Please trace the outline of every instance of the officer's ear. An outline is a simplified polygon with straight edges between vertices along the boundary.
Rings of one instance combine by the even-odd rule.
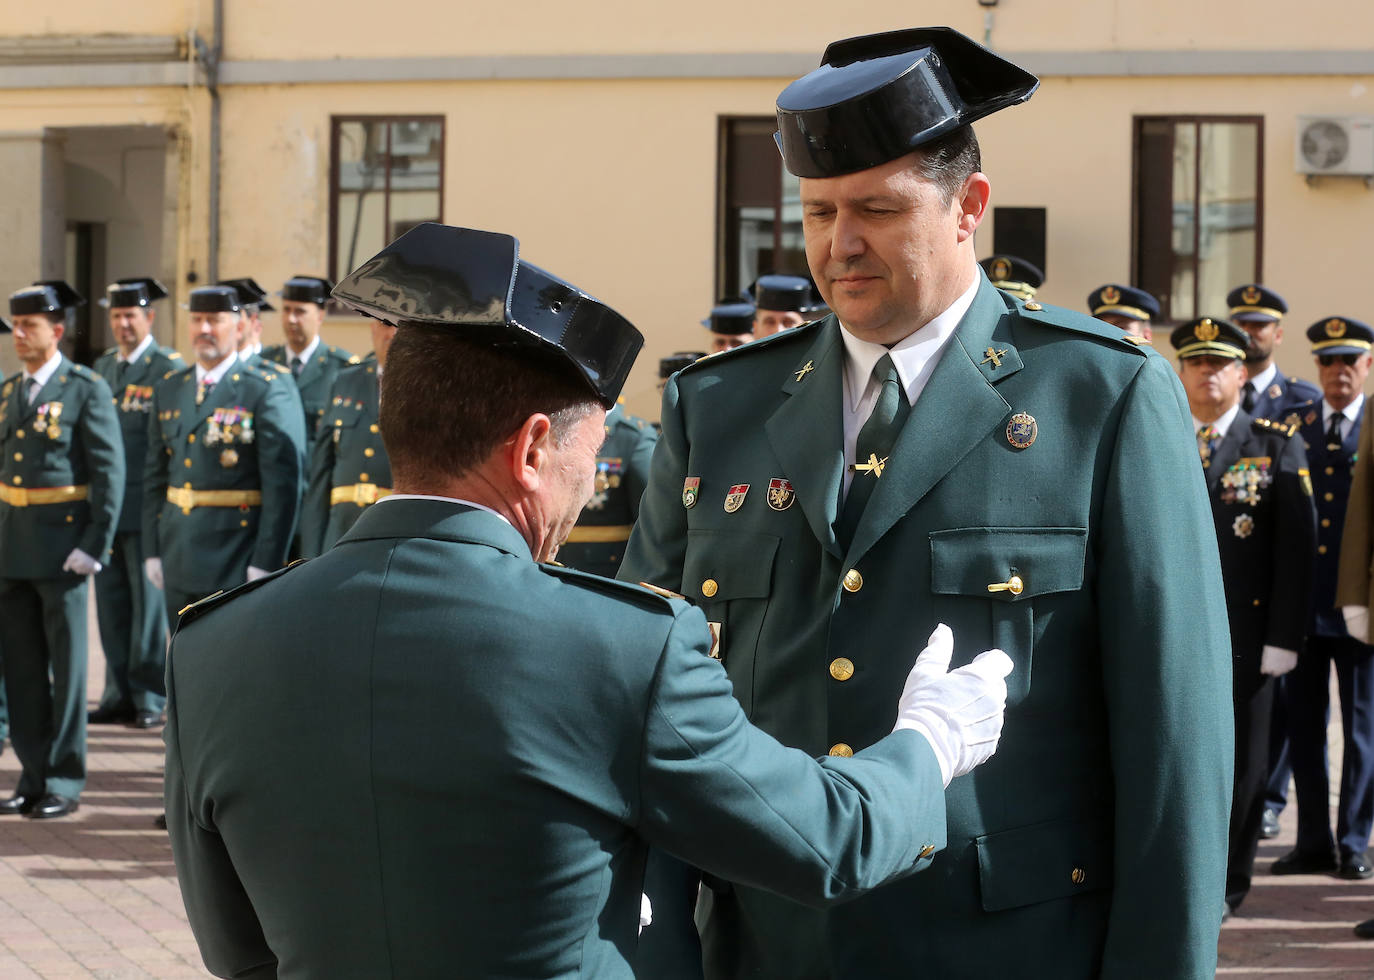
[[[512,478],[521,489],[530,492],[538,490],[553,461],[554,440],[551,421],[548,415],[535,413],[529,416],[506,444],[508,454],[507,459]]]

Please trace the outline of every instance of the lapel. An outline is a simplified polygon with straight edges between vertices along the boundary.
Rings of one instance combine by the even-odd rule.
[[[861,556],[951,471],[974,447],[1007,421],[1011,406],[998,392],[990,378],[1000,381],[1020,370],[1021,362],[1010,339],[1013,315],[997,290],[984,277],[973,302],[953,334],[899,436],[888,465],[865,508],[851,544],[850,556]],[[987,347],[1005,351],[999,368],[985,360]]]
[[[26,420],[34,416],[38,407],[46,402],[60,400],[59,396],[65,385],[67,374],[71,367],[71,362],[62,354],[57,368],[41,388],[32,402],[26,402],[22,390],[25,386],[24,377],[21,371],[19,382],[17,386],[20,390],[19,397],[21,411],[20,420]]]
[[[817,540],[836,557],[842,557],[834,532],[842,483],[843,465],[843,380],[844,355],[839,323],[832,315],[820,325],[814,343],[788,368],[781,387],[786,397],[764,424],[765,434],[786,478],[792,483],[799,504]]]
[[[303,391],[312,385],[322,376],[325,353],[325,346],[322,339],[309,359],[304,365],[299,376],[296,380],[298,388]],[[288,367],[290,356],[288,353]]]
[[[1209,491],[1216,491],[1221,475],[1242,456],[1242,448],[1248,437],[1251,427],[1252,417],[1241,408],[1237,413],[1225,437],[1220,441],[1212,456],[1211,464],[1206,471],[1206,480]]]
[[[355,523],[342,537],[340,543],[363,540],[424,538],[490,546],[519,558],[530,559],[529,547],[521,535],[505,521],[483,510],[467,506],[456,500],[408,500],[402,499],[366,508]]]

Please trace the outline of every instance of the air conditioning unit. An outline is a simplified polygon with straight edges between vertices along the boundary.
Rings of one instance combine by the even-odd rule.
[[[1306,175],[1333,175],[1374,176],[1374,116],[1325,116],[1306,115],[1298,117],[1295,155],[1297,172]]]

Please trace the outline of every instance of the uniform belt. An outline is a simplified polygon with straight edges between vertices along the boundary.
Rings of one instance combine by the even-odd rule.
[[[85,485],[39,488],[28,488],[0,485],[0,501],[14,507],[22,507],[70,502],[88,499],[89,486]]]
[[[335,487],[331,490],[330,500],[331,506],[346,503],[353,503],[361,508],[393,493],[392,489],[369,483],[358,483],[358,484]]]
[[[196,490],[189,488],[167,487],[166,499],[181,509],[184,514],[189,514],[192,509],[199,507],[234,507],[261,506],[262,494],[257,490]]]
[[[610,543],[627,541],[631,533],[632,525],[595,525],[591,526],[575,526],[567,539],[567,543]]]

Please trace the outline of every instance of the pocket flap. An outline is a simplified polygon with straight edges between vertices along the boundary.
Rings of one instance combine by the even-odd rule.
[[[1076,591],[1082,587],[1086,554],[1087,532],[1085,528],[1059,527],[983,527],[935,531],[931,533],[932,591],[937,594],[979,596],[1007,601],[1017,601],[1058,592]],[[1008,589],[990,592],[989,585],[1011,582],[1014,576],[1019,579],[1019,591]]]
[[[1109,829],[1098,820],[1068,819],[1047,822],[976,838],[982,905],[985,912],[1009,909],[1111,887],[1113,871]]]
[[[770,594],[772,570],[779,541],[778,536],[751,532],[700,529],[688,531],[681,591],[695,602],[717,602],[747,598],[765,598]]]

